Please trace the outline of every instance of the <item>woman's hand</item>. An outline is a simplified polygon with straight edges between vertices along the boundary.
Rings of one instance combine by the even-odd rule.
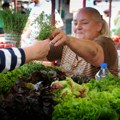
[[[59,29],[55,29],[51,36],[51,38],[53,38],[51,42],[52,44],[53,42],[54,46],[59,46],[61,44],[68,44],[69,42],[69,38],[63,31]]]

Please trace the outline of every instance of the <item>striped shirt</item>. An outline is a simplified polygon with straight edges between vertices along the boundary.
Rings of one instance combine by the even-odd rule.
[[[3,48],[5,49],[0,49],[0,72],[9,71],[10,71],[24,64],[25,62],[25,54],[22,48]]]

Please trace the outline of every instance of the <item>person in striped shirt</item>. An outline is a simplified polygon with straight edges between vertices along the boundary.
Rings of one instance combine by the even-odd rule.
[[[23,65],[24,64],[29,62],[33,60],[38,60],[44,58],[48,53],[50,49],[49,40],[47,39],[43,41],[37,41],[33,44],[27,47],[21,48],[14,48],[16,47],[10,48],[6,48],[0,49],[0,72],[9,71],[10,71],[18,67]]]
[[[103,19],[101,15],[98,10],[95,9],[90,7],[86,7],[78,10],[73,16],[73,30],[75,34],[75,37],[66,35],[62,30],[56,29],[51,36],[51,38],[53,37],[52,41],[51,41],[54,45],[54,49],[53,47],[50,51],[51,55],[52,53],[56,54],[59,59],[61,59],[61,64],[60,62],[61,70],[66,73],[67,76],[71,76],[76,75],[85,76],[89,78],[94,78],[95,75],[100,68],[100,64],[104,62],[108,64],[108,68],[113,75],[116,76],[118,75],[118,62],[117,51],[115,48],[113,40],[109,37],[108,36],[108,28],[106,23]],[[49,53],[47,57],[49,61],[54,59],[54,54],[51,58],[51,56]],[[59,49],[59,55],[57,52],[56,47],[58,47]],[[60,45],[61,46],[61,50],[60,47]]]

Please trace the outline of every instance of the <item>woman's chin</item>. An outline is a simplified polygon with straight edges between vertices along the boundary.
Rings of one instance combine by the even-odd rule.
[[[84,36],[80,35],[75,36],[80,39],[84,39]]]

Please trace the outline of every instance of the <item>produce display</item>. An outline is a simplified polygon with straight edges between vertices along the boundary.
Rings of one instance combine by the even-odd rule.
[[[53,114],[52,116],[52,120],[120,120],[120,78],[116,78],[111,75],[108,75],[108,77],[100,80],[101,81],[91,80],[87,83],[83,83],[80,85],[79,86],[79,96],[74,94],[76,92],[78,92],[78,89],[73,89],[72,85],[76,85],[76,83],[71,84],[67,85],[72,87],[65,87],[65,86],[60,89],[54,89],[55,94],[56,92],[56,97],[54,98],[58,103],[54,108]],[[67,90],[65,94],[63,94],[63,92],[66,88],[70,88],[71,91],[73,91],[72,93],[68,91]],[[63,84],[64,82],[59,81],[57,84],[57,86],[62,86],[65,84]],[[68,78],[64,81],[72,81],[71,78]],[[56,84],[56,82],[53,82],[52,85]],[[76,87],[77,88],[78,84]]]
[[[16,47],[20,47],[20,45],[21,35],[26,24],[29,14],[25,13],[27,14],[20,13],[22,12],[18,10],[16,11],[15,9],[11,10],[7,9],[2,9],[4,10],[0,10],[0,18],[3,22],[4,37],[6,42],[14,43]]]
[[[116,42],[120,42],[120,35],[113,37],[113,41]]]
[[[79,76],[70,78],[70,77],[61,72],[59,67],[46,67],[40,64],[41,63],[37,63],[31,62],[33,63],[26,64],[12,71],[3,73],[0,74],[0,117],[1,120],[19,120],[23,119],[32,120],[120,120],[120,78],[114,77],[110,74],[105,78],[97,81],[93,79],[89,80],[87,78]],[[86,79],[86,83],[82,83],[82,79]]]
[[[3,120],[47,120],[51,120],[52,116],[53,108],[56,104],[56,101],[54,101],[54,95],[51,91],[50,86],[51,83],[57,79],[65,79],[65,75],[57,68],[46,67],[38,63],[30,63],[25,65],[24,65],[21,67],[10,72],[1,73],[0,76],[0,117],[1,115],[0,119]]]
[[[120,49],[120,35],[113,37],[113,40],[115,44],[115,46],[117,50]]]

